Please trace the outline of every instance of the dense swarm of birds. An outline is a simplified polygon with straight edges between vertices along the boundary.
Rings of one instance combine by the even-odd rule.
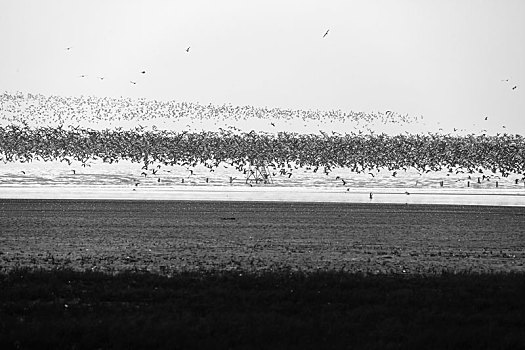
[[[379,171],[388,172],[393,178],[402,170],[416,169],[420,174],[445,171],[449,174],[483,174],[483,180],[487,176],[524,176],[515,183],[525,179],[525,143],[524,136],[499,133],[495,135],[477,134],[458,135],[437,133],[388,135],[383,133],[364,132],[360,129],[350,133],[336,132],[303,133],[279,131],[276,122],[284,120],[340,120],[355,124],[377,121],[381,123],[409,123],[415,119],[389,111],[373,114],[336,111],[310,111],[261,108],[248,106],[243,107],[206,105],[172,101],[140,100],[88,97],[65,97],[18,93],[14,94],[4,93],[0,95],[0,160],[4,163],[42,161],[79,162],[84,166],[91,161],[99,160],[105,163],[116,163],[123,160],[142,164],[141,176],[155,175],[161,167],[182,166],[191,172],[194,167],[204,164],[212,173],[218,166],[231,165],[247,178],[256,166],[273,168],[272,174],[291,178],[299,168],[328,175],[335,168],[349,169],[353,173],[369,174],[373,179]],[[230,125],[217,131],[197,131],[186,128],[171,130],[140,126],[141,121],[153,121],[156,117],[170,120],[199,119],[211,123],[220,119],[231,122],[249,118],[268,119],[268,123],[275,132],[253,131],[247,132]],[[106,128],[81,126],[86,122],[99,126],[111,120],[118,127]],[[124,122],[135,126],[130,128],[118,126]],[[344,187],[348,180],[338,178]]]
[[[118,98],[86,96],[75,97],[47,96],[38,94],[9,93],[5,92],[0,95],[0,111],[1,119],[8,123],[21,124],[25,122],[34,125],[62,125],[70,123],[74,125],[80,123],[90,122],[94,123],[112,121],[117,122],[131,121],[139,123],[146,120],[187,118],[214,121],[221,119],[233,122],[253,118],[272,120],[295,120],[338,121],[363,124],[375,122],[384,123],[412,123],[418,118],[394,113],[392,111],[371,113],[335,110],[331,111],[307,110],[297,110],[249,106],[215,105],[202,105],[198,103],[141,99],[135,100],[128,98]]]
[[[505,177],[511,174],[525,174],[525,138],[520,135],[505,134],[497,136],[478,135],[456,136],[437,134],[395,135],[377,134],[302,134],[282,132],[276,134],[251,132],[234,133],[228,130],[195,132],[158,130],[147,130],[141,126],[133,130],[114,129],[96,130],[77,127],[41,127],[33,128],[27,125],[10,125],[0,128],[0,160],[4,162],[30,162],[34,160],[53,161],[79,161],[83,164],[91,160],[102,159],[106,164],[126,160],[143,164],[145,170],[155,167],[181,165],[189,167],[204,165],[212,170],[225,161],[241,171],[252,165],[263,164],[291,175],[296,166],[316,171],[322,167],[327,174],[335,167],[347,168],[354,173],[365,173],[384,169],[392,172],[393,177],[398,171],[413,168],[422,173],[431,171],[466,172],[472,173],[487,170]]]

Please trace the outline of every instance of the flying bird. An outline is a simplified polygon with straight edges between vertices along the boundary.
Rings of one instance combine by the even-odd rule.
[[[518,87],[516,85],[512,87],[512,90],[514,90]]]
[[[136,85],[137,83],[133,81],[130,81],[130,83]]]
[[[184,51],[189,52],[190,51],[190,47],[189,47]]]
[[[147,72],[145,71],[141,71],[141,74],[145,74]]]
[[[329,29],[328,29],[323,36],[323,38],[327,36],[329,32]]]

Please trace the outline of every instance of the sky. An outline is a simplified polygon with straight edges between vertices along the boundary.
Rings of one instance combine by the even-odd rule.
[[[0,91],[72,96],[86,95],[153,99],[294,109],[377,112],[390,110],[400,114],[423,116],[426,121],[448,125],[482,127],[485,116],[493,126],[506,125],[506,132],[525,133],[525,0],[365,0],[359,1],[315,0],[148,0],[87,0],[0,0]]]

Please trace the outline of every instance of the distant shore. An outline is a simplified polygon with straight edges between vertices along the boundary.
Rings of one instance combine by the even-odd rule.
[[[0,199],[93,199],[116,200],[184,200],[213,201],[253,201],[359,203],[394,204],[426,204],[459,205],[512,206],[525,207],[525,191],[514,189],[451,189],[425,188],[390,188],[364,187],[356,188],[308,187],[261,186],[257,187],[223,186],[165,186],[161,187],[147,186],[114,186],[110,185],[96,186],[23,186],[1,185],[0,190]]]

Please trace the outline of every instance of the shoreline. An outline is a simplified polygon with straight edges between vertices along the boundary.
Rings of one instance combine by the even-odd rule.
[[[375,187],[365,188],[349,188],[345,190],[326,187],[280,187],[200,186],[167,186],[162,188],[145,186],[140,187],[107,185],[101,186],[23,186],[1,185],[0,190],[0,199],[53,199],[132,200],[161,200],[178,201],[182,200],[209,201],[314,202],[341,203],[405,204],[477,205],[492,206],[512,206],[525,207],[525,191],[505,189],[474,189],[470,190],[458,189],[412,188],[379,188]]]

